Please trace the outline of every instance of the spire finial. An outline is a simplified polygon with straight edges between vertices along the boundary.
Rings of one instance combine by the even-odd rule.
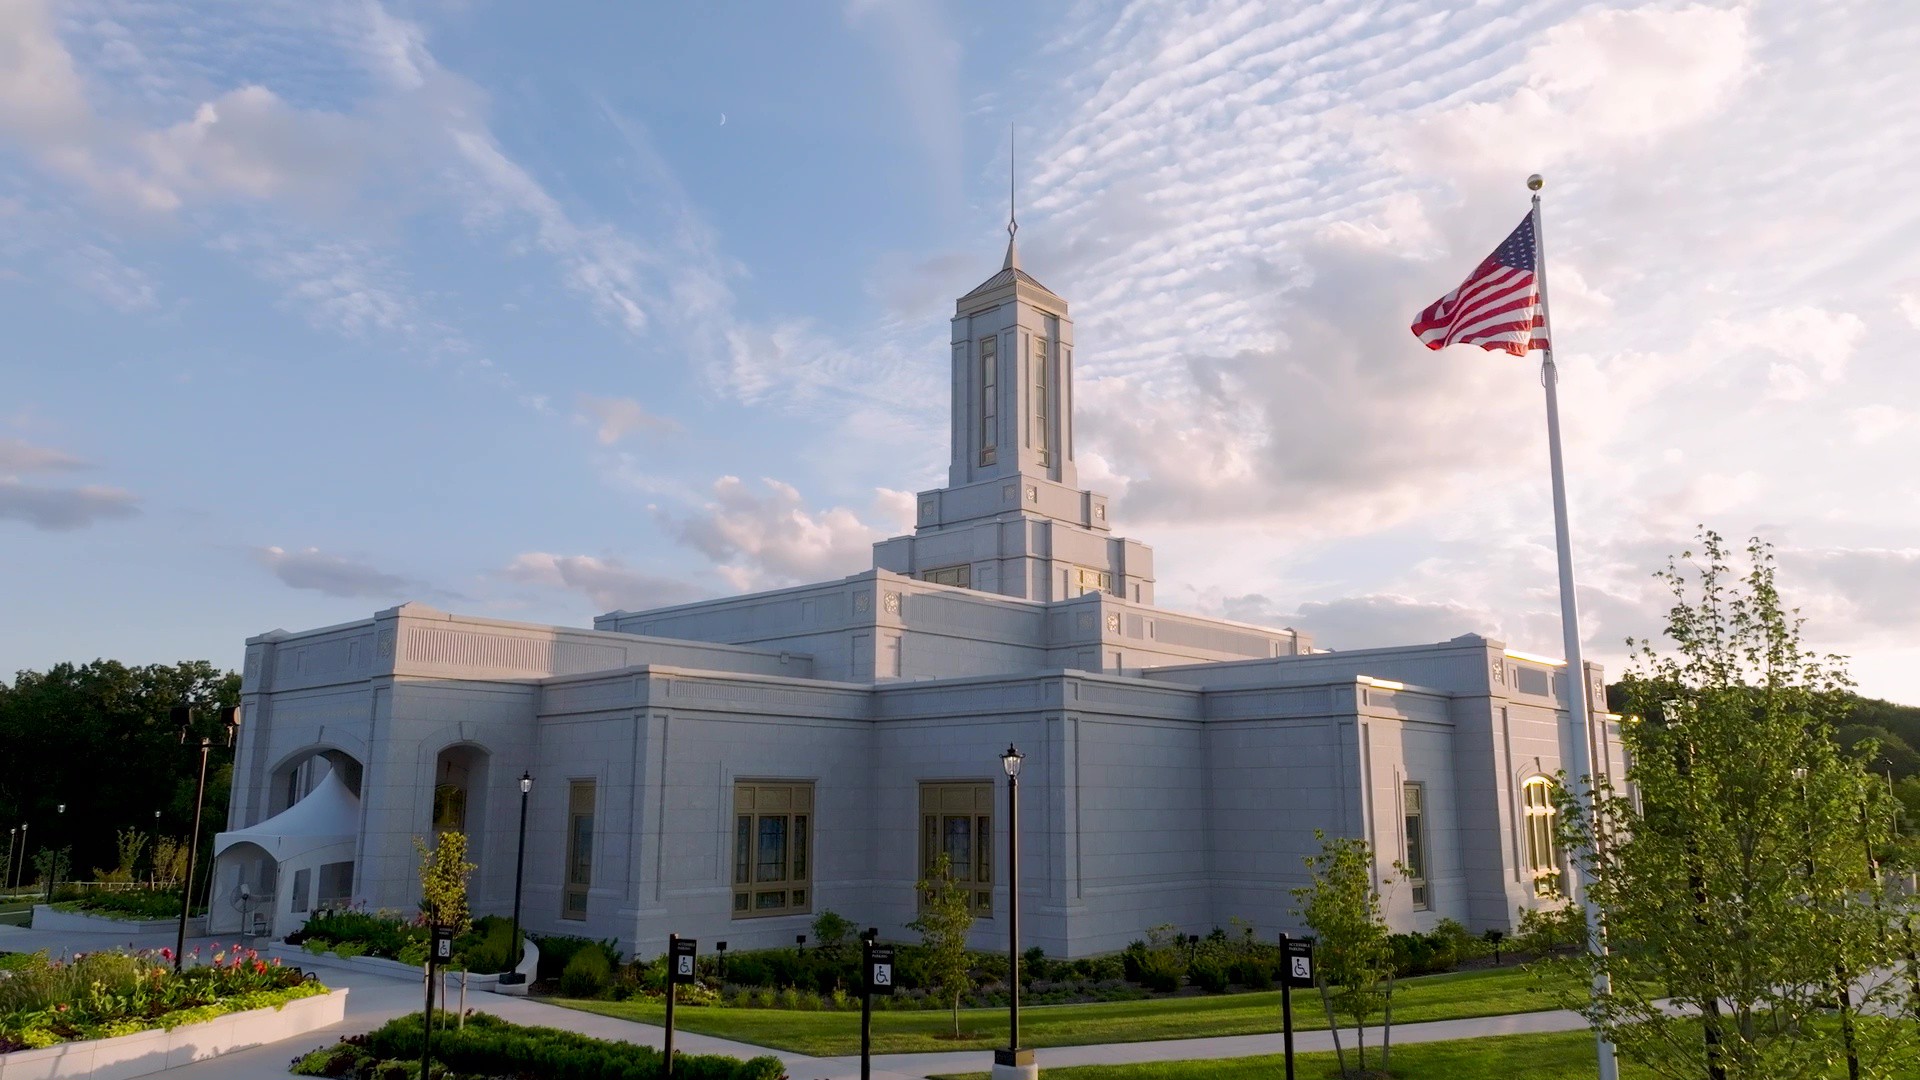
[[[1019,263],[1015,240],[1018,228],[1016,211],[1015,164],[1015,137],[1014,126],[1010,121],[1009,128],[1009,220],[1007,228],[1009,243],[1006,258],[1003,264],[1003,269],[1018,269]]]

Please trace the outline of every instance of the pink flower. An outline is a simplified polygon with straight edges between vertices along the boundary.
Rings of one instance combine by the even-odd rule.
[[[163,947],[160,951],[161,956],[164,961],[171,962],[173,955],[172,949]]]
[[[57,1003],[55,1006],[55,1012],[64,1012],[68,1010],[68,1005],[65,1003]]]
[[[281,961],[278,957],[271,959],[271,965],[275,967],[281,966]]]

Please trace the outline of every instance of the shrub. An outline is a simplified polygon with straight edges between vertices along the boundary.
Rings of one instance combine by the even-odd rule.
[[[1275,962],[1270,958],[1259,956],[1248,956],[1235,960],[1229,971],[1231,980],[1251,990],[1267,990],[1273,988],[1275,977]]]
[[[470,930],[455,941],[454,948],[457,963],[463,964],[467,971],[485,974],[499,973],[507,969],[512,950],[512,925],[509,920],[498,916],[485,916],[476,922]]]
[[[1229,982],[1229,974],[1226,965],[1216,957],[1209,955],[1202,955],[1197,957],[1189,967],[1189,974],[1194,984],[1209,993],[1221,993],[1225,991]]]
[[[611,963],[606,953],[596,944],[590,944],[575,952],[566,965],[560,977],[560,989],[566,996],[588,998],[597,997],[608,988],[611,978]]]
[[[858,928],[853,922],[830,910],[823,910],[812,922],[813,939],[819,949],[835,954],[854,940]]]
[[[1586,943],[1586,926],[1583,909],[1569,903],[1560,907],[1541,910],[1522,909],[1519,928],[1510,945],[1512,951],[1531,953],[1537,957],[1574,949]]]
[[[1044,949],[1038,945],[1026,950],[1022,955],[1022,974],[1027,981],[1044,980],[1052,975],[1052,966],[1047,959]]]
[[[434,1059],[451,1073],[487,1076],[537,1076],[545,1080],[660,1080],[664,1073],[661,1051],[631,1043],[600,1040],[557,1029],[514,1025],[487,1014],[475,1014],[461,1027],[435,1031],[433,1042]],[[413,1077],[422,1050],[422,1017],[412,1014],[394,1020],[355,1041],[337,1044],[333,1058],[310,1054],[294,1063],[299,1075],[340,1075],[322,1070],[351,1054],[348,1064],[360,1075]],[[745,1061],[714,1055],[675,1054],[674,1075],[682,1080],[786,1080],[780,1060],[766,1055]]]
[[[1179,989],[1184,966],[1177,955],[1170,950],[1160,949],[1147,951],[1139,963],[1136,981],[1148,989],[1158,992],[1172,992]]]
[[[608,939],[603,941],[572,935],[529,935],[539,947],[540,954],[536,978],[542,980],[559,979],[576,954],[588,946],[597,946],[609,961],[609,967],[619,962],[622,956],[616,940]],[[729,961],[729,975],[733,965]]]

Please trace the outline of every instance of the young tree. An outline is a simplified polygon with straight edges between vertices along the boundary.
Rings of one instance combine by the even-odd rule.
[[[1374,858],[1370,845],[1360,838],[1330,837],[1316,829],[1322,851],[1304,860],[1313,880],[1308,886],[1291,890],[1298,904],[1296,912],[1316,935],[1314,954],[1316,982],[1320,982],[1331,1028],[1338,1032],[1337,1013],[1351,1019],[1356,1030],[1360,1075],[1368,1074],[1363,1030],[1368,1020],[1386,1006],[1391,989],[1392,955],[1388,931],[1381,912],[1381,897],[1373,882]],[[1340,1070],[1346,1072],[1343,1053]],[[1381,1067],[1387,1066],[1383,1050]]]
[[[927,901],[919,917],[907,924],[908,928],[919,932],[929,955],[930,974],[935,987],[951,1004],[955,1038],[960,1035],[959,1007],[962,996],[975,987],[967,948],[967,937],[974,920],[967,887],[954,880],[950,857],[943,852],[938,857],[927,879],[918,882],[917,887]]]
[[[1756,539],[1745,549],[1742,568],[1720,536],[1704,531],[1698,555],[1685,552],[1660,575],[1675,597],[1665,629],[1673,650],[1663,654],[1643,640],[1623,684],[1628,790],[1598,782],[1591,810],[1563,797],[1559,815],[1565,843],[1591,869],[1590,899],[1602,912],[1611,950],[1603,958],[1584,953],[1566,961],[1590,976],[1598,969],[1611,977],[1612,994],[1582,1006],[1625,1056],[1672,1080],[1778,1080],[1829,1075],[1835,1063],[1851,1058],[1861,1077],[1884,1077],[1914,1036],[1912,1023],[1858,1022],[1862,1011],[1899,1015],[1908,988],[1893,976],[1901,949],[1888,930],[1906,902],[1884,886],[1873,861],[1892,831],[1886,788],[1862,767],[1873,747],[1848,754],[1834,740],[1850,698],[1840,658],[1811,654],[1802,643],[1798,615],[1781,607],[1771,549]]]
[[[439,834],[435,847],[429,849],[419,837],[414,837],[414,844],[421,859],[420,876],[422,888],[421,910],[430,925],[450,927],[456,936],[467,930],[470,920],[467,898],[467,878],[477,866],[466,861],[467,841],[463,832],[449,831]]]

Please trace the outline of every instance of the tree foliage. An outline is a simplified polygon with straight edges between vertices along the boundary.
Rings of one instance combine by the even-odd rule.
[[[1315,934],[1314,959],[1316,980],[1326,991],[1330,1026],[1338,1029],[1337,1015],[1350,1019],[1357,1033],[1360,1070],[1366,1071],[1365,1024],[1384,1009],[1391,991],[1392,951],[1389,932],[1382,915],[1380,894],[1373,883],[1374,855],[1367,841],[1351,837],[1331,837],[1316,829],[1321,851],[1303,860],[1312,877],[1309,886],[1293,889],[1298,915]]]
[[[959,1011],[961,998],[974,988],[972,968],[967,949],[967,938],[974,920],[967,887],[954,879],[950,856],[942,851],[927,877],[916,885],[926,902],[918,918],[906,925],[920,934],[928,953],[928,974],[933,987],[951,1004],[955,1037],[960,1035]]]
[[[439,834],[432,849],[417,835],[413,842],[421,861],[419,872],[422,892],[421,912],[430,925],[450,928],[456,936],[466,932],[471,922],[467,894],[467,878],[478,867],[467,861],[467,838],[463,832],[447,831]]]
[[[1604,958],[1581,953],[1564,961],[1591,977],[1597,968],[1612,978],[1612,993],[1583,1007],[1626,1056],[1662,1077],[1788,1080],[1822,1075],[1852,1052],[1866,1077],[1886,1076],[1914,1025],[1855,1022],[1861,1010],[1897,1014],[1909,1004],[1897,944],[1887,930],[1904,900],[1883,885],[1870,861],[1892,832],[1885,783],[1865,771],[1865,753],[1847,753],[1836,740],[1852,698],[1841,658],[1809,652],[1796,613],[1782,607],[1770,547],[1757,540],[1737,554],[1716,534],[1703,532],[1698,553],[1685,552],[1659,575],[1674,595],[1666,630],[1670,652],[1641,640],[1617,705],[1630,716],[1621,733],[1631,762],[1625,790],[1598,783],[1592,810],[1563,798],[1560,816],[1565,842],[1592,871],[1591,897],[1608,927],[1610,951]]]
[[[30,844],[72,847],[75,867],[116,866],[119,861],[119,829],[184,838],[191,829],[198,772],[198,736],[212,735],[202,841],[225,827],[233,755],[216,720],[217,708],[239,704],[240,677],[203,661],[131,666],[106,659],[83,664],[60,663],[44,671],[19,671],[10,685],[0,680],[0,745],[8,762],[31,762],[31,767],[0,768],[0,822],[30,824]],[[184,746],[170,717],[171,707],[184,704],[195,708],[197,726]]]

